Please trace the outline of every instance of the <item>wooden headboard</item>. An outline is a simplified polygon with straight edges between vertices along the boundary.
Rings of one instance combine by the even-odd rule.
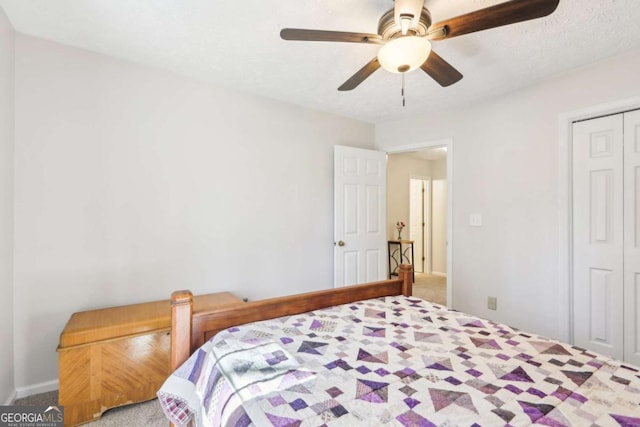
[[[238,325],[256,321],[298,314],[327,307],[378,297],[396,295],[412,296],[413,276],[412,265],[400,265],[398,278],[365,284],[306,293],[251,302],[239,306],[193,313],[193,294],[187,290],[173,292],[171,299],[172,312],[171,333],[171,371],[177,369],[190,355],[207,340],[220,331]]]

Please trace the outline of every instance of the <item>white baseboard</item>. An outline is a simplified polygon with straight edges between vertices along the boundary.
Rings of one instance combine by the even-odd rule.
[[[445,277],[446,279],[447,275],[448,274],[440,272],[432,271],[431,274],[437,276],[441,277]]]
[[[16,391],[14,390],[7,400],[6,400],[4,404],[5,406],[12,405],[16,399]]]
[[[58,389],[59,385],[58,380],[49,381],[27,386],[23,387],[17,387],[15,394],[15,398],[19,399],[28,396],[36,394],[48,392],[53,391]]]

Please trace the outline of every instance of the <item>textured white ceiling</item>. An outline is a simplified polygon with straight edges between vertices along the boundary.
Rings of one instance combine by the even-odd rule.
[[[640,0],[561,0],[557,11],[549,17],[433,43],[433,49],[465,75],[463,81],[443,89],[419,69],[406,76],[407,106],[401,107],[400,76],[379,70],[352,92],[337,92],[338,87],[376,54],[378,46],[361,44],[282,41],[279,37],[280,28],[287,27],[376,33],[379,16],[393,7],[393,0],[31,0],[0,0],[0,5],[19,32],[137,62],[244,91],[374,123],[444,108],[454,108],[484,98],[506,93],[555,75],[624,52],[640,48]],[[497,0],[425,0],[425,6],[431,11],[434,22],[501,2]]]

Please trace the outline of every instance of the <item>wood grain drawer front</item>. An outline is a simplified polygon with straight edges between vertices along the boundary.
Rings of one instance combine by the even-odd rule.
[[[151,333],[103,341],[85,345],[59,349],[59,374],[60,378],[59,403],[65,407],[65,425],[75,425],[99,418],[106,409],[132,403],[155,399],[156,393],[169,374],[169,356],[170,340],[169,331],[165,329]]]

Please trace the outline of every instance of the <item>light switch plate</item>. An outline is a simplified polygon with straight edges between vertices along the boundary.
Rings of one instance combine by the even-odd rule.
[[[470,214],[469,221],[469,225],[472,226],[478,227],[482,226],[482,218],[481,214]]]

